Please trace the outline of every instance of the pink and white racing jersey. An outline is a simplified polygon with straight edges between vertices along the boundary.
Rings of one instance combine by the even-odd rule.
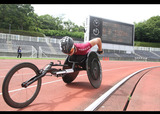
[[[86,55],[89,51],[90,53],[90,48],[92,47],[90,43],[88,42],[84,43],[74,43],[74,45],[77,49],[77,52],[73,53],[76,55]]]

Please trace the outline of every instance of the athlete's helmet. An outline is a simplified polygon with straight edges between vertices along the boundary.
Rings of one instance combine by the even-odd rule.
[[[63,37],[60,41],[60,48],[63,53],[69,54],[71,50],[74,46],[74,42],[72,38],[68,36]]]

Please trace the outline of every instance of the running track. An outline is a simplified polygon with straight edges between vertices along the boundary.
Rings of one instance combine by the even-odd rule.
[[[65,84],[59,76],[59,78],[46,76],[42,79],[42,83],[43,83],[40,91],[37,97],[28,107],[21,109],[15,109],[8,106],[4,101],[2,97],[2,89],[1,91],[3,81],[5,76],[10,69],[15,65],[22,62],[31,62],[35,64],[40,68],[44,67],[44,66],[50,62],[52,61],[50,60],[25,60],[22,59],[18,60],[0,60],[0,111],[82,111],[92,103],[104,93],[125,77],[132,73],[144,68],[156,66],[160,66],[160,62],[144,62],[116,61],[101,61],[102,69],[102,83],[99,89],[94,89],[89,82],[86,72],[87,71],[81,71],[76,79],[70,84]],[[154,73],[150,73],[149,75],[157,74],[156,73],[160,70],[154,70]],[[142,86],[139,90],[138,88],[137,91],[143,91]],[[135,109],[131,107],[132,105],[129,107],[131,110],[135,110]],[[104,108],[100,110],[108,110]],[[57,62],[54,59],[53,62]],[[148,91],[145,88],[144,91]],[[152,85],[151,82],[150,85]],[[152,102],[154,102],[153,99]]]

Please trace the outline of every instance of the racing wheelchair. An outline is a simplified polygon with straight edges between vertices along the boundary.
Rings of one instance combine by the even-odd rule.
[[[2,87],[2,94],[5,101],[8,105],[14,108],[22,108],[27,106],[34,101],[38,94],[40,90],[42,81],[42,77],[47,76],[49,72],[49,77],[53,75],[57,77],[62,77],[63,81],[66,83],[71,83],[77,76],[80,71],[85,70],[87,71],[88,78],[91,85],[95,88],[99,88],[101,84],[102,78],[102,73],[101,64],[98,57],[97,53],[93,51],[92,51],[85,55],[77,55],[67,56],[66,60],[65,60],[64,64],[61,64],[61,61],[58,60],[59,64],[55,64],[52,62],[44,67],[45,68],[40,69],[35,65],[33,63],[25,62],[18,64],[11,69],[7,74],[4,80]],[[53,65],[54,67],[59,66],[63,67],[61,69],[53,68],[52,69]],[[19,77],[22,76],[22,78]]]

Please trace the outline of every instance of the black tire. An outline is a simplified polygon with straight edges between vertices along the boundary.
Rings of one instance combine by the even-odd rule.
[[[23,108],[27,106],[34,101],[34,100],[37,96],[40,90],[41,86],[41,78],[38,80],[37,85],[37,86],[33,95],[34,96],[32,96],[27,100],[24,102],[18,103],[20,102],[15,102],[11,97],[9,93],[8,87],[9,88],[10,81],[14,74],[15,73],[19,70],[23,68],[28,68],[32,70],[33,70],[33,73],[34,71],[37,76],[39,74],[39,70],[34,64],[27,62],[23,62],[25,63],[21,63],[13,67],[7,74],[4,80],[2,87],[2,95],[6,103],[10,106],[14,108]]]
[[[91,85],[95,88],[99,88],[101,84],[102,78],[102,71],[100,62],[98,56],[95,52],[92,52],[88,53],[88,56],[86,62],[86,66],[88,78],[90,82]]]
[[[79,71],[75,71],[75,72],[67,74],[65,74],[62,78],[64,82],[68,84],[69,83],[70,83],[75,80],[75,79],[79,73]],[[67,57],[64,63],[65,64],[69,65],[68,66],[64,66],[63,69],[67,69],[72,68],[72,63],[69,63],[68,61],[68,57]]]

